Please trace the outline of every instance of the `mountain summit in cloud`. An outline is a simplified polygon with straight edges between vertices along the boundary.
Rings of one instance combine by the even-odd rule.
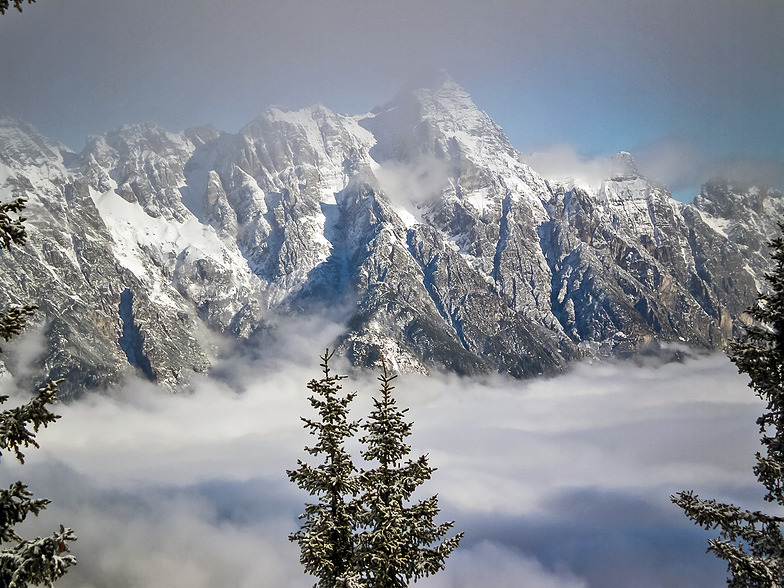
[[[758,187],[738,191],[721,184],[708,184],[692,205],[675,202],[666,188],[640,176],[629,153],[618,154],[600,180],[584,183],[545,178],[526,165],[498,125],[449,77],[441,74],[436,83],[403,91],[393,101],[363,116],[343,116],[319,105],[299,111],[270,108],[234,135],[204,127],[173,134],[155,125],[130,125],[91,139],[80,155],[55,146],[24,123],[5,117],[0,124],[0,195],[28,198],[29,245],[2,255],[2,306],[25,301],[37,302],[44,346],[37,360],[52,379],[67,376],[71,391],[105,387],[132,371],[175,388],[214,365],[224,337],[263,346],[283,333],[292,316],[323,315],[336,326],[325,332],[324,345],[336,346],[356,366],[376,365],[383,354],[402,371],[471,374],[501,372],[520,378],[559,371],[577,358],[632,354],[670,341],[703,349],[721,348],[732,335],[769,262],[764,242],[774,235],[784,208],[779,193]]]

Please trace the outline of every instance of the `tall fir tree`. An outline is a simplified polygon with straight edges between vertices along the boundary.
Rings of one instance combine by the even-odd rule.
[[[781,236],[769,242],[775,266],[765,277],[770,289],[760,294],[755,305],[747,311],[755,322],[745,328],[745,337],[731,343],[728,350],[730,358],[740,372],[750,376],[749,385],[761,399],[767,403],[766,412],[757,419],[765,454],[757,452],[754,473],[766,489],[765,500],[784,507],[784,240]],[[709,541],[708,551],[727,561],[730,577],[727,582],[730,587],[771,588],[784,586],[784,537],[782,533],[783,517],[760,512],[744,510],[734,505],[701,499],[691,491],[681,493],[671,498],[697,524],[708,529],[719,529],[719,537]]]
[[[62,527],[48,537],[25,540],[15,531],[15,527],[25,521],[29,514],[37,515],[51,502],[47,499],[33,499],[33,495],[21,481],[17,481],[7,489],[0,489],[0,585],[9,588],[23,588],[30,585],[41,585],[50,586],[66,572],[68,567],[76,563],[75,559],[68,551],[68,542],[76,540],[73,530]],[[26,404],[0,412],[0,450],[11,451],[20,462],[25,463],[21,447],[38,446],[35,436],[40,427],[45,427],[59,418],[48,409],[48,405],[56,401],[57,383],[51,380]],[[26,233],[22,224],[24,217],[12,218],[9,213],[20,213],[25,204],[22,198],[0,205],[0,246],[9,250],[13,244],[22,246],[26,239]],[[34,313],[37,307],[30,305],[11,308],[0,314],[0,337],[7,341],[24,330],[26,319]],[[5,403],[10,397],[0,394],[0,404]]]
[[[437,524],[433,521],[439,512],[437,495],[409,504],[415,490],[430,478],[435,469],[429,466],[428,457],[424,455],[415,460],[406,459],[412,448],[404,441],[410,436],[413,423],[404,420],[407,409],[400,409],[392,395],[392,381],[398,376],[389,374],[383,361],[382,373],[378,379],[381,383],[380,398],[373,398],[374,408],[362,428],[368,433],[359,441],[367,446],[361,455],[365,461],[377,464],[374,468],[361,473],[362,492],[358,523],[361,529],[358,535],[357,566],[364,585],[373,588],[403,588],[423,577],[434,574],[444,568],[445,560],[458,545],[464,533],[443,539],[455,522]]]
[[[323,462],[314,467],[299,460],[297,470],[287,470],[288,478],[319,501],[306,504],[305,513],[299,517],[304,522],[299,531],[289,536],[290,540],[300,545],[300,560],[306,571],[319,579],[319,588],[347,588],[358,586],[355,570],[355,537],[354,532],[358,505],[355,498],[360,489],[357,471],[345,446],[345,441],[357,432],[360,423],[348,421],[349,405],[355,397],[355,393],[340,395],[340,381],[346,377],[331,374],[329,362],[335,352],[328,349],[321,358],[323,377],[319,380],[311,380],[307,387],[313,394],[309,399],[311,406],[318,412],[319,420],[302,418],[305,428],[318,439],[314,446],[304,448],[310,455],[323,458]]]

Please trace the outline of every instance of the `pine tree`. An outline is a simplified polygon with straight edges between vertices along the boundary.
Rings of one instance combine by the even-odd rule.
[[[31,585],[49,585],[66,573],[68,567],[76,563],[75,558],[68,553],[68,542],[77,539],[71,530],[61,526],[59,530],[48,537],[25,540],[14,529],[30,514],[37,515],[51,502],[47,499],[35,499],[24,483],[17,481],[7,489],[0,489],[0,586],[11,588],[21,588]],[[59,418],[46,407],[56,401],[57,383],[50,380],[27,404],[0,412],[0,450],[11,451],[20,462],[25,463],[21,447],[38,446],[35,436],[41,426],[45,427]],[[22,198],[0,205],[0,246],[9,250],[12,244],[23,245],[26,239],[22,218],[11,218],[8,213],[19,213],[25,204]],[[28,305],[12,308],[0,314],[0,337],[7,341],[22,331],[26,320],[36,310],[35,306]],[[5,403],[9,397],[2,394],[0,404]]]
[[[765,276],[770,288],[767,292],[760,294],[755,305],[748,310],[755,323],[746,327],[745,338],[731,343],[729,347],[730,358],[741,373],[747,373],[751,379],[749,385],[761,399],[767,402],[766,412],[757,419],[765,454],[757,453],[754,473],[766,489],[765,500],[784,506],[784,238],[779,237],[769,242],[776,268]],[[756,511],[743,510],[737,506],[701,499],[688,490],[671,498],[697,524],[708,529],[719,529],[719,538],[709,541],[708,551],[727,561],[730,574],[728,585],[733,588],[748,587],[771,588],[784,586],[784,537],[781,532],[784,518]]]
[[[313,394],[309,399],[311,406],[318,412],[319,420],[302,418],[305,428],[318,439],[314,446],[305,448],[310,455],[323,457],[323,462],[315,467],[298,460],[298,469],[287,471],[289,479],[318,500],[315,504],[306,504],[305,512],[299,518],[305,521],[299,531],[289,536],[290,540],[300,545],[300,561],[307,572],[319,578],[318,587],[325,588],[357,586],[354,562],[355,545],[354,532],[358,506],[354,497],[360,492],[357,471],[345,446],[345,441],[357,432],[359,423],[348,421],[348,406],[357,394],[340,395],[340,381],[346,377],[330,373],[329,362],[335,352],[327,349],[321,360],[323,376],[319,381],[311,380],[307,387]]]
[[[435,472],[425,454],[416,460],[406,459],[411,449],[404,440],[411,435],[412,423],[406,422],[404,416],[408,409],[399,409],[392,395],[394,375],[389,375],[385,363],[379,380],[382,384],[380,399],[373,398],[374,408],[362,428],[368,433],[358,441],[366,446],[361,453],[364,460],[376,466],[358,473],[345,447],[345,442],[359,430],[359,423],[348,420],[348,408],[356,393],[339,396],[341,376],[330,375],[329,362],[334,352],[321,355],[323,375],[320,381],[312,380],[307,387],[315,394],[308,399],[319,415],[319,420],[302,418],[305,426],[318,440],[314,447],[304,449],[313,456],[323,456],[323,462],[315,468],[298,460],[298,469],[286,471],[290,480],[319,500],[316,504],[307,504],[300,530],[288,537],[300,545],[300,560],[307,572],[319,578],[319,588],[398,588],[444,569],[445,560],[458,545],[464,533],[444,539],[454,522],[437,524],[433,521],[439,512],[437,495],[411,504],[412,493]]]
[[[374,408],[362,428],[368,433],[359,441],[367,446],[362,455],[365,461],[378,463],[376,467],[361,473],[363,492],[361,499],[362,506],[358,521],[363,530],[358,535],[357,566],[365,585],[372,588],[403,588],[420,578],[434,574],[444,568],[444,561],[459,544],[463,533],[442,541],[455,522],[435,524],[434,520],[439,512],[437,495],[407,506],[413,493],[436,470],[428,465],[428,457],[424,455],[415,460],[402,461],[409,455],[411,448],[404,440],[411,435],[412,423],[405,421],[406,409],[399,409],[391,393],[394,388],[391,383],[397,376],[389,375],[384,361],[382,374],[377,378],[381,382],[380,399],[373,398]]]

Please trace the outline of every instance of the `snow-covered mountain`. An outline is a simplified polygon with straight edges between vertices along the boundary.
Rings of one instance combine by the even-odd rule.
[[[557,371],[578,357],[633,353],[658,342],[675,341],[705,349],[723,347],[754,298],[769,260],[764,242],[776,234],[784,208],[780,193],[756,187],[740,189],[724,184],[707,184],[691,205],[674,202],[667,189],[640,176],[628,154],[617,155],[617,173],[594,187],[547,180],[525,165],[500,128],[446,75],[428,87],[405,92],[365,116],[342,116],[320,106],[294,112],[271,107],[235,135],[205,127],[172,134],[153,124],[127,126],[90,140],[82,153],[75,155],[14,118],[0,118],[0,198],[27,197],[28,245],[0,254],[0,305],[37,302],[45,349],[40,358],[47,375],[67,378],[66,392],[108,386],[133,369],[156,382],[177,388],[195,372],[207,372],[219,352],[217,333],[246,342],[290,313],[342,312],[345,328],[334,344],[356,365],[372,365],[384,354],[405,371],[446,370],[461,373],[504,372],[519,378]]]

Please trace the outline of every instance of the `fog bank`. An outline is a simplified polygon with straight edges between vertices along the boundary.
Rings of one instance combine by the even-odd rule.
[[[422,491],[439,494],[443,520],[452,520],[467,536],[442,573],[416,584],[427,587],[470,587],[481,583],[501,587],[722,586],[726,568],[705,551],[707,534],[694,527],[668,499],[682,489],[758,508],[761,496],[751,471],[758,444],[755,420],[763,408],[725,356],[715,355],[654,367],[628,363],[580,365],[561,377],[521,382],[508,379],[404,376],[395,381],[398,403],[411,409],[413,454],[427,453],[438,470]],[[191,394],[169,395],[139,381],[107,396],[95,396],[57,408],[63,419],[40,434],[41,450],[29,450],[26,466],[3,462],[0,483],[23,478],[37,495],[50,497],[54,502],[27,531],[45,533],[61,522],[76,529],[79,539],[73,547],[79,562],[57,585],[66,588],[312,586],[313,579],[302,574],[297,545],[287,542],[308,497],[287,481],[285,469],[294,467],[309,439],[299,419],[311,415],[306,382],[320,376],[316,355],[311,361],[276,362],[233,359],[231,386],[208,377],[197,382]],[[378,384],[369,376],[344,381],[344,389],[360,393],[351,416],[365,416]]]

